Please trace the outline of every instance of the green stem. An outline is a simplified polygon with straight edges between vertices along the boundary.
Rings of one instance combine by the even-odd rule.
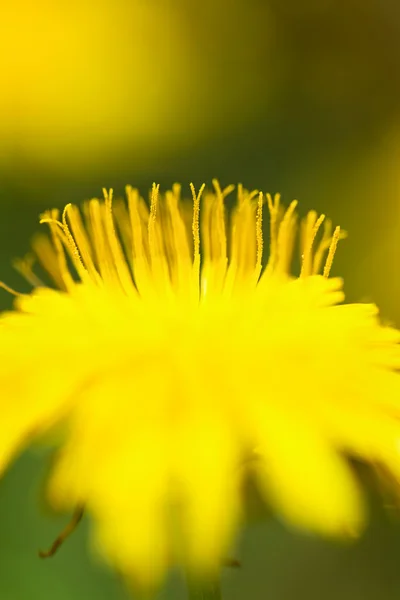
[[[189,585],[189,600],[222,600],[222,597],[220,583],[219,581],[213,581],[215,582],[200,583]]]

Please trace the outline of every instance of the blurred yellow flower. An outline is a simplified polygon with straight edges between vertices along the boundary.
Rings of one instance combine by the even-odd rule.
[[[84,504],[94,519],[96,544],[123,573],[146,586],[158,583],[172,563],[200,575],[213,572],[226,556],[242,517],[241,483],[247,456],[255,455],[255,475],[266,500],[291,524],[329,535],[353,535],[359,531],[365,517],[361,493],[346,456],[384,465],[400,479],[400,375],[399,331],[380,325],[375,305],[343,304],[342,280],[328,277],[341,230],[311,211],[301,225],[301,269],[299,278],[289,273],[297,226],[295,200],[284,212],[277,197],[266,196],[270,217],[270,255],[263,269],[262,194],[238,187],[238,201],[226,223],[225,198],[234,186],[222,190],[215,180],[215,193],[192,190],[193,210],[180,200],[180,187],[176,185],[162,197],[153,185],[149,207],[135,189],[127,188],[128,203],[112,202],[112,192],[79,207],[68,205],[61,216],[54,209],[41,217],[50,227],[50,237],[40,236],[33,242],[34,253],[59,290],[44,286],[25,260],[17,265],[36,288],[30,295],[17,295],[15,310],[1,315],[1,377],[3,397],[0,431],[0,461],[3,467],[28,442],[63,422],[66,432],[48,487],[53,505],[64,510]]]

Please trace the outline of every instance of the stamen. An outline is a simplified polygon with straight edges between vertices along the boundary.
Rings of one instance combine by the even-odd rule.
[[[263,194],[264,193],[260,192],[258,198],[256,217],[256,271],[260,274],[262,266],[263,246],[263,240],[262,221],[263,213],[262,215],[263,207]]]
[[[280,201],[280,194],[275,194],[273,201],[271,196],[268,192],[266,196],[270,217],[270,251],[269,258],[267,266],[268,270],[274,269],[277,260],[278,238],[278,217]]]
[[[117,237],[121,239],[121,244],[122,250],[130,268],[132,269],[132,232],[130,224],[130,218],[127,206],[124,201],[118,201],[112,205],[113,220],[115,225]]]
[[[306,232],[305,244],[304,251],[302,257],[301,269],[300,273],[300,277],[306,276],[310,274],[310,264],[312,253],[312,248],[317,234],[319,229],[325,218],[325,215],[322,214],[316,221],[310,232]]]
[[[290,263],[292,256],[294,241],[296,233],[296,217],[294,215],[298,202],[297,200],[293,200],[285,212],[279,225],[277,239],[277,260],[276,269],[283,273],[288,273],[290,269]]]
[[[128,200],[128,206],[130,219],[131,231],[132,253],[133,259],[140,259],[144,258],[144,248],[143,243],[144,241],[142,233],[143,229],[143,219],[141,219],[139,208],[140,198],[138,190],[130,186],[126,186],[126,192]]]
[[[148,223],[148,234],[150,255],[153,260],[157,254],[156,249],[156,239],[155,230],[157,209],[158,201],[159,185],[153,183],[151,195],[150,212]]]
[[[212,183],[216,192],[216,194],[224,199],[235,189],[235,185],[231,184],[222,190],[221,188],[218,180],[214,178],[213,180],[212,178]]]
[[[115,270],[113,266],[107,242],[107,236],[104,230],[104,214],[105,206],[97,199],[91,199],[87,204],[86,212],[87,216],[87,220],[90,225],[90,233],[92,245],[93,246],[96,260],[96,265],[105,284],[114,285],[116,284],[115,277]]]
[[[63,223],[56,219],[51,217],[45,216],[47,213],[43,213],[43,215],[44,216],[40,217],[39,224],[53,224],[58,226],[62,229],[60,230],[64,230],[64,228]]]
[[[45,213],[40,220],[40,224],[44,223],[48,223],[52,234],[53,240],[60,262],[60,271],[67,290],[73,284],[73,280],[70,274],[65,258],[62,246],[64,245],[69,252],[70,257],[78,274],[82,281],[87,279],[88,273],[82,259],[77,245],[67,223],[67,210],[73,206],[71,204],[67,204],[64,209],[62,216],[62,222],[52,217],[50,212],[50,217],[46,216],[49,213]],[[53,211],[55,215],[59,211]]]
[[[159,186],[153,183],[150,201],[150,212],[148,216],[143,216],[147,221],[147,235],[149,250],[149,259],[153,283],[165,290],[171,291],[171,278],[170,269],[167,256],[164,245],[162,226],[157,218]],[[142,207],[139,204],[139,209]]]
[[[149,212],[148,207],[136,188],[127,185],[126,190],[128,201],[128,208],[130,223],[130,239],[132,255],[132,269],[136,287],[143,293],[144,289],[148,289],[148,285],[151,271],[148,232]]]
[[[213,253],[212,259],[221,260],[225,267],[227,262],[227,240],[225,222],[225,210],[224,201],[228,194],[234,190],[235,186],[231,185],[222,190],[217,179],[213,179],[212,181],[216,194],[215,214],[215,230],[212,226],[210,231],[211,237],[211,246]]]
[[[105,228],[106,226],[107,237],[113,260],[114,267],[121,286],[126,294],[131,294],[134,288],[132,278],[129,270],[117,235],[115,230],[112,207],[113,191],[111,188],[109,192],[104,188],[103,191],[105,202]]]
[[[332,238],[332,222],[329,218],[324,221],[324,230],[322,238],[319,243],[314,255],[312,270],[312,274],[316,274],[320,273],[321,266],[323,258],[325,253],[329,248]]]
[[[82,259],[78,248],[74,238],[69,228],[67,221],[67,215],[68,211],[72,206],[71,202],[65,206],[62,214],[62,218],[63,230],[71,250],[71,257],[75,264],[78,273],[82,279],[87,272],[84,264]]]
[[[70,521],[55,540],[51,546],[48,551],[39,551],[38,553],[41,558],[48,558],[53,556],[68,537],[71,535],[78,525],[82,518],[84,513],[84,509],[82,506],[78,506],[75,511]]]
[[[35,261],[35,258],[33,254],[27,254],[24,258],[20,259],[14,259],[12,264],[15,269],[29,282],[32,287],[42,287],[45,285],[42,281],[33,271],[33,265]]]
[[[179,203],[180,200],[181,194],[181,184],[178,183],[174,183],[172,186],[172,192],[175,198],[176,197]]]
[[[340,230],[341,232],[340,226],[337,226],[334,231],[329,249],[328,254],[324,268],[323,275],[324,277],[328,278],[329,276],[337,246],[338,242],[340,238]]]
[[[51,240],[54,246],[54,250],[58,267],[59,275],[63,283],[63,287],[67,290],[71,289],[74,284],[74,281],[69,270],[64,249],[67,245],[63,225],[57,220],[58,210],[54,209],[53,211],[43,214],[39,222],[40,223],[48,223],[50,230]],[[44,267],[54,279],[57,283],[58,278],[51,264],[48,264],[46,257],[47,252],[46,251],[42,253],[42,263]],[[43,248],[43,244],[40,243],[36,249],[39,259],[41,258],[40,252]]]
[[[91,242],[88,233],[90,230],[90,225],[85,227],[81,216],[81,212],[78,206],[70,205],[68,213],[70,233],[74,243],[79,252],[82,264],[90,277],[96,284],[101,284],[101,277],[95,266],[93,258],[94,254]]]
[[[237,195],[237,205],[231,216],[230,259],[228,278],[235,278],[243,276],[251,272],[257,260],[257,224],[256,227],[256,235],[254,235],[254,227],[257,215],[257,204],[253,202],[254,198],[259,196],[260,192],[256,190],[249,192],[239,183]]]
[[[200,199],[205,187],[205,184],[202,184],[197,195],[196,194],[194,185],[190,182],[190,188],[192,193],[193,203],[193,210],[192,229],[194,248],[193,258],[193,262],[194,270],[197,271],[200,269],[200,226],[199,222],[200,210]]]
[[[193,262],[188,236],[188,229],[183,217],[182,211],[180,205],[180,186],[174,185],[172,191],[166,191],[164,202],[160,207],[162,211],[161,227],[163,244],[165,256],[169,266],[169,271],[172,284],[181,290],[188,290],[191,285],[191,278]]]
[[[17,297],[21,296],[25,296],[29,294],[27,294],[15,291],[14,289],[10,287],[6,284],[4,282],[0,281],[0,288]]]

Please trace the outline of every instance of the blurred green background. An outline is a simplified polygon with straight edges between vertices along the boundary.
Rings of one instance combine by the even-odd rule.
[[[377,301],[385,318],[400,325],[400,3],[396,0],[207,0],[197,3],[180,0],[20,0],[2,5],[0,28],[0,279],[23,290],[25,285],[11,269],[12,258],[24,254],[43,210],[100,194],[102,186],[111,187],[120,195],[128,182],[145,190],[155,180],[165,187],[175,181],[201,183],[217,176],[223,185],[233,182],[270,192],[281,191],[285,202],[298,197],[303,214],[312,207],[327,214],[350,233],[338,252],[334,270],[345,277],[348,299]],[[391,600],[400,596],[400,521],[395,511],[387,514],[371,501],[372,520],[365,537],[358,544],[342,547],[291,533],[273,521],[248,528],[237,551],[243,563],[241,570],[223,573],[224,600],[295,600],[346,599]],[[39,561],[36,549],[48,546],[68,518],[50,516],[38,501],[46,468],[46,456],[27,452],[0,482],[0,600],[126,599],[121,581],[91,557],[87,549],[88,524],[84,523],[53,560]],[[186,598],[181,583],[173,578],[159,596],[165,600]],[[12,299],[5,293],[0,296],[0,307],[9,307]]]

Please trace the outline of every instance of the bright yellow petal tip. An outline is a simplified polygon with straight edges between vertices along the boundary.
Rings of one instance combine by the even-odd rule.
[[[330,535],[356,535],[364,521],[362,493],[348,462],[350,456],[385,467],[400,481],[400,368],[399,331],[380,325],[374,305],[343,304],[342,281],[329,276],[337,244],[343,233],[327,219],[311,211],[298,227],[295,200],[284,211],[278,194],[273,197],[238,186],[236,206],[228,212],[225,201],[233,186],[223,189],[216,180],[213,191],[191,187],[192,201],[183,201],[179,184],[163,195],[155,184],[147,203],[134,188],[127,187],[127,202],[114,201],[111,190],[79,207],[67,205],[61,215],[56,209],[43,214],[40,222],[49,224],[50,236],[42,235],[34,239],[32,256],[15,265],[36,288],[28,295],[17,295],[14,311],[1,315],[2,348],[0,381],[4,398],[0,428],[0,463],[4,468],[19,449],[60,424],[66,429],[48,489],[54,506],[68,510],[83,503],[94,517],[96,545],[127,576],[148,587],[160,581],[171,564],[179,564],[198,575],[214,572],[225,559],[243,515],[242,476],[248,453],[255,455],[255,474],[264,497],[288,523]],[[298,228],[300,232],[300,276],[290,274]],[[269,214],[269,255],[266,260],[263,233],[266,204]],[[33,272],[34,255],[42,272]]]

